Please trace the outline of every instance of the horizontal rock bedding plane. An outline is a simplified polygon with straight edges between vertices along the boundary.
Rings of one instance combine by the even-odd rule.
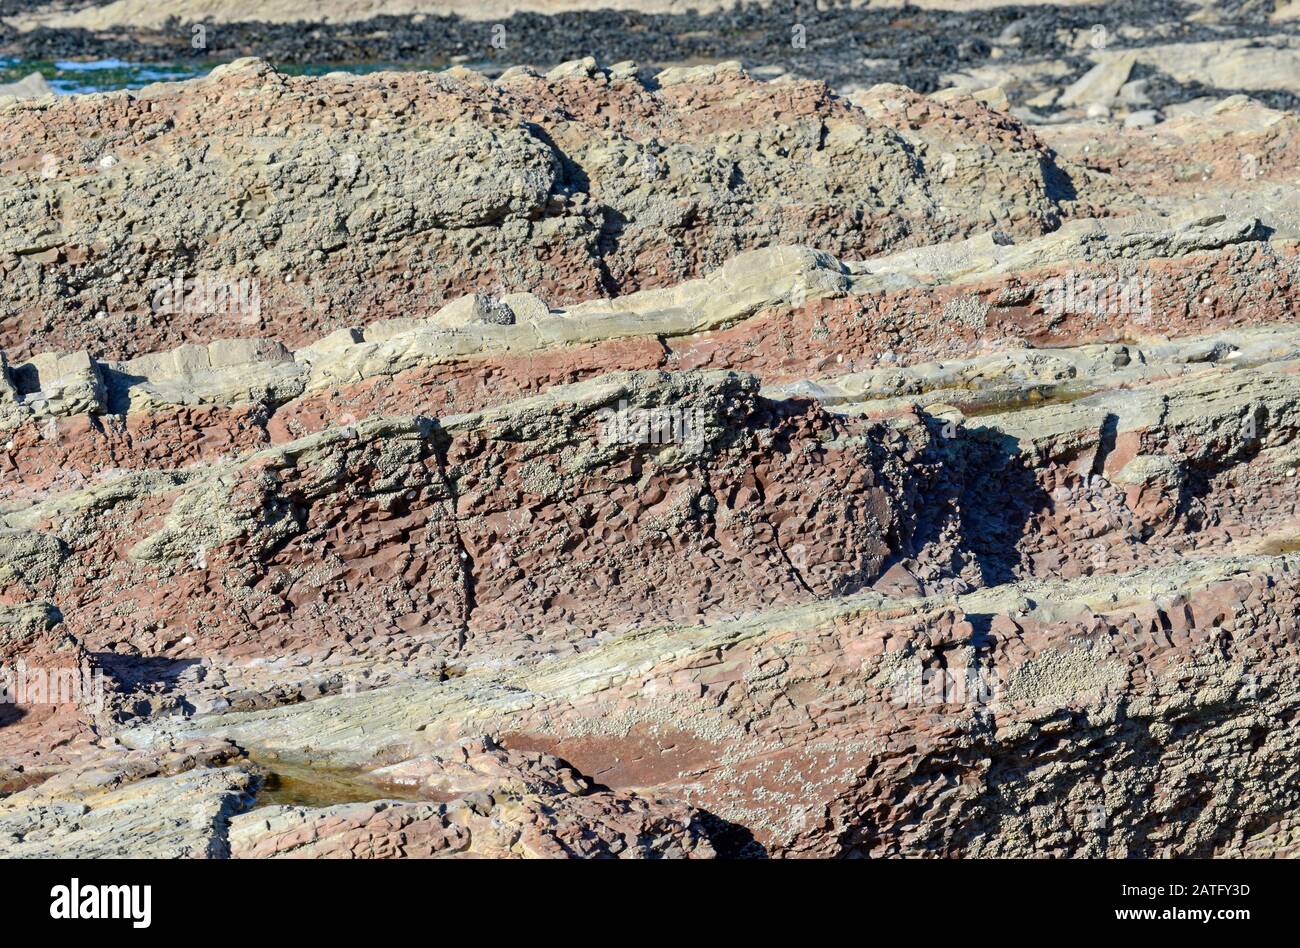
[[[1268,857],[1300,855],[1300,473],[1300,132],[1283,77],[1293,38],[1238,5],[1153,5],[1127,32],[1089,3],[958,11],[939,1],[907,8],[915,22],[998,23],[1005,56],[974,50],[939,83],[845,82],[738,62],[615,63],[593,57],[536,67],[295,75],[260,58],[240,58],[197,78],[122,91],[0,99],[0,857],[275,858]],[[94,29],[104,36],[169,29],[133,2],[51,5],[24,0],[1,16],[0,49]],[[330,3],[318,13],[322,44],[377,17],[413,23],[417,5]],[[667,0],[601,14],[763,20],[780,4],[718,4],[690,14]],[[1088,6],[1125,41],[1114,48],[1070,38]],[[476,7],[559,18],[575,3]],[[1165,90],[1155,114],[1131,121],[1147,90]],[[233,30],[252,22],[238,4],[221,15]],[[429,12],[431,23],[467,13],[451,3]],[[287,1],[266,22],[299,23]]]

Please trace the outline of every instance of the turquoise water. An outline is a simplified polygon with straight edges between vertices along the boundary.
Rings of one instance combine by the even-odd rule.
[[[0,84],[16,81],[33,72],[40,72],[58,93],[82,93],[139,88],[154,82],[190,79],[205,75],[221,62],[190,61],[155,63],[137,63],[114,59],[87,61],[49,60],[21,60],[0,58]],[[444,63],[431,62],[424,64],[351,63],[347,64],[326,63],[303,66],[276,66],[279,71],[292,75],[318,75],[338,71],[362,74],[378,71],[440,68]]]
[[[187,79],[206,74],[216,64],[170,63],[141,64],[112,59],[85,61],[0,59],[0,83],[17,81],[33,72],[40,72],[58,93],[79,93],[141,87],[153,82]]]

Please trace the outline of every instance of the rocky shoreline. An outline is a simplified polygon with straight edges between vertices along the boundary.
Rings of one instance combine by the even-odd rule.
[[[1284,95],[1221,93],[1224,75],[1282,76],[1294,48],[1269,11],[1247,2],[1161,39],[1206,77],[1167,95],[1125,48],[988,83],[986,51],[966,83],[834,81],[753,71],[740,61],[663,68],[584,57],[541,68],[289,77],[263,59],[237,59],[201,79],[91,96],[0,99],[0,668],[0,854],[7,857],[386,858],[1135,857],[1296,855],[1300,394],[1300,121]],[[945,11],[856,11],[909,20],[936,43]],[[1207,61],[1194,45],[1219,27],[1248,41],[1224,45]],[[984,11],[989,23],[1047,15],[1036,7]],[[1095,11],[1071,5],[1051,12],[1062,31]]]
[[[217,63],[253,55],[281,65],[372,63],[428,69],[468,62],[488,76],[523,63],[545,71],[565,61],[595,56],[606,64],[629,59],[653,68],[736,59],[770,77],[782,74],[825,81],[844,93],[883,82],[903,84],[923,94],[960,84],[965,76],[989,86],[1001,78],[1015,106],[1026,106],[1052,86],[1066,86],[1088,71],[1098,51],[1145,51],[1137,78],[1145,79],[1144,104],[1157,110],[1199,97],[1251,92],[1268,105],[1296,109],[1295,65],[1281,64],[1264,76],[1254,70],[1222,72],[1227,81],[1168,74],[1169,52],[1199,44],[1225,45],[1297,40],[1299,16],[1261,2],[1207,4],[1174,0],[1110,0],[1106,3],[1013,5],[963,10],[960,5],[866,6],[855,1],[820,4],[783,0],[660,10],[650,3],[626,3],[627,9],[485,8],[479,4],[419,14],[329,18],[329,4],[297,23],[283,13],[268,22],[252,8],[217,18],[206,5],[189,12],[182,3],[165,23],[146,5],[88,3],[78,12],[63,5],[13,0],[0,14],[0,55],[27,60],[78,58]],[[202,45],[195,47],[194,25],[204,26]]]

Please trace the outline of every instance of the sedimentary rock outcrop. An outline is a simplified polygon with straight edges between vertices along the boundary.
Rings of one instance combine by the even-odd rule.
[[[808,244],[832,253],[858,256],[998,226],[1018,235],[1038,234],[1057,225],[1062,211],[1061,173],[1031,131],[971,100],[946,106],[900,89],[884,89],[868,115],[816,82],[764,83],[751,79],[735,64],[663,71],[652,81],[586,60],[540,75],[520,68],[491,81],[470,72],[385,74],[383,78],[282,76],[260,61],[241,59],[195,82],[89,99],[13,103],[5,107],[0,146],[0,263],[8,290],[0,309],[0,343],[13,355],[74,348],[117,359],[189,341],[259,333],[295,347],[346,323],[349,314],[425,318],[464,292],[534,292],[554,306],[677,283],[719,266],[740,251],[775,244]]]
[[[1295,853],[1300,332],[1295,329],[1300,221],[1284,157],[1296,149],[1294,115],[1238,98],[1091,145],[1080,122],[1034,129],[981,101],[880,85],[850,103],[814,82],[761,83],[730,67],[670,71],[655,82],[581,61],[548,76],[396,75],[291,79],[248,61],[196,83],[87,100],[8,105],[6,316],[0,379],[0,650],[16,701],[0,707],[0,853],[17,856],[150,854],[218,857],[1271,855]],[[257,318],[243,325],[185,308],[186,280],[159,288],[183,301],[165,320],[141,294],[150,277],[233,266],[262,288]],[[31,222],[68,201],[70,226],[45,233]],[[42,180],[40,155],[85,162]],[[1241,176],[1241,153],[1268,155]]]

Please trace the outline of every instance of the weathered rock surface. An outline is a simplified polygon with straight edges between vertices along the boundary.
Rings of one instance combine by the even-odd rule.
[[[1284,710],[1294,705],[1294,558],[1238,557],[1172,569],[1071,581],[1038,581],[952,598],[897,600],[874,595],[773,613],[751,620],[676,628],[622,639],[537,669],[481,670],[439,685],[417,682],[275,710],[202,719],[161,734],[214,733],[285,752],[305,747],[316,758],[356,763],[375,749],[418,755],[442,734],[497,733],[507,747],[559,754],[607,786],[650,788],[679,795],[754,834],[740,848],[784,855],[1238,855],[1267,851],[1269,829],[1294,808],[1295,733]],[[126,738],[149,743],[160,738],[148,728]]]
[[[455,745],[383,771],[379,779],[410,784],[417,782],[448,802],[410,803],[383,800],[312,808],[281,805],[259,809],[232,819],[230,830],[231,855],[236,858],[435,858],[458,857],[529,858],[714,858],[703,814],[688,805],[645,799],[633,793],[591,789],[590,782],[550,754],[501,749],[481,741]]]
[[[5,106],[0,150],[0,265],[8,290],[0,304],[0,344],[14,356],[49,349],[82,349],[98,356],[126,357],[191,340],[259,332],[293,347],[340,326],[355,312],[368,318],[433,316],[448,300],[469,292],[535,292],[555,306],[650,287],[667,287],[720,265],[739,251],[775,243],[812,245],[830,253],[859,255],[973,232],[995,222],[1014,234],[1038,234],[1056,225],[1062,212],[1061,190],[1050,152],[1023,126],[970,100],[946,106],[894,86],[865,99],[866,113],[814,82],[766,83],[749,78],[737,64],[705,67],[651,82],[594,66],[542,76],[520,69],[493,82],[467,71],[311,78],[284,77],[257,60],[239,60],[200,80],[102,97]],[[503,322],[500,310],[469,322]]]
[[[681,67],[647,79],[579,60],[542,77],[520,69],[491,82],[470,73],[291,79],[247,61],[194,84],[52,104],[9,104],[8,276],[0,388],[0,651],[12,700],[0,706],[0,854],[270,858],[860,856],[1240,856],[1297,854],[1300,393],[1295,115],[1238,97],[1126,130],[1071,118],[1033,130],[981,99],[877,86],[847,102],[812,82],[758,83],[733,66]],[[195,310],[144,317],[143,282],[185,264],[258,280],[261,310],[243,325]],[[1142,58],[1084,82],[1070,99],[1122,98]],[[68,199],[70,227],[39,236],[29,214]],[[41,180],[41,152],[88,163]],[[186,187],[205,194],[198,211],[168,205]],[[317,177],[350,153],[353,178]],[[114,280],[127,251],[137,275]]]
[[[218,858],[230,855],[226,839],[228,818],[244,806],[254,782],[245,770],[221,765],[240,755],[234,748],[219,742],[198,743],[157,754],[139,754],[103,751],[33,787],[18,791],[0,801],[0,842],[8,856],[26,858],[78,857],[83,858]]]

